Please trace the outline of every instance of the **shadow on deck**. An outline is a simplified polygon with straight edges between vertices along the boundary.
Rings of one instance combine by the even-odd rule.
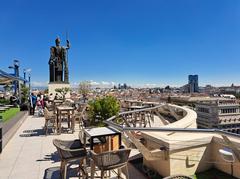
[[[42,179],[59,179],[60,177],[60,167],[53,167],[46,169],[44,174],[44,178]],[[71,177],[80,177],[78,176],[78,172],[77,168],[71,168],[71,166],[69,166],[67,170],[67,179]]]

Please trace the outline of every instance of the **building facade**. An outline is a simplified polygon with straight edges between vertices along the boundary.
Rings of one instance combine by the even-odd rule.
[[[196,111],[198,116],[197,118],[197,122],[198,128],[215,128],[230,132],[236,133],[240,134],[240,110],[239,105],[235,99],[215,98],[210,98],[209,100],[199,101],[196,105]]]
[[[198,75],[190,75],[189,74],[188,79],[189,93],[194,93],[199,92],[198,79]]]

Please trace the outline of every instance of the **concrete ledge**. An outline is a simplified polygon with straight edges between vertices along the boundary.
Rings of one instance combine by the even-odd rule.
[[[178,106],[176,105],[168,104],[168,106],[176,109],[179,109],[185,112],[186,113],[183,117],[183,118],[180,119],[175,122],[169,124],[162,127],[173,128],[197,128],[197,124],[196,122],[197,116],[196,112],[192,110],[185,107]]]
[[[55,90],[58,88],[71,88],[70,84],[68,83],[49,83],[48,86],[48,92],[49,96],[51,93],[53,96],[54,98],[57,93]],[[66,98],[70,98],[70,90],[65,96]],[[60,93],[59,95],[61,96]]]
[[[16,132],[23,122],[24,122],[28,115],[28,111],[21,111],[9,121],[3,124],[2,133],[3,136],[2,141],[2,149],[3,147],[3,150],[6,145]]]

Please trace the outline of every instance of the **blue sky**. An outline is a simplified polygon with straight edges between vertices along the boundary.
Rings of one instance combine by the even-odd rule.
[[[0,12],[0,68],[6,70],[14,58],[20,59],[22,68],[31,68],[34,83],[44,83],[48,81],[48,71],[49,47],[54,45],[55,36],[60,36],[63,45],[65,45],[66,31],[68,31],[70,41],[72,46],[69,52],[70,79],[72,84],[85,80],[92,80],[96,82],[103,82],[128,83],[133,85],[154,84],[158,86],[163,86],[167,84],[179,86],[187,83],[187,74],[199,74],[200,85],[210,84],[221,85],[240,84],[240,0],[234,0],[229,1],[223,0],[108,0],[50,1],[44,0],[38,1],[24,0],[12,1],[1,1]]]

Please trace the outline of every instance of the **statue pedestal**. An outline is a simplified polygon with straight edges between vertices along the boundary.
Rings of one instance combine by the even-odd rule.
[[[53,96],[54,98],[55,96],[57,92],[56,93],[55,89],[60,88],[70,88],[70,84],[68,83],[49,83],[48,86],[48,95],[50,96],[51,93]],[[68,98],[70,98],[70,92],[68,92],[65,97]],[[60,96],[61,96],[61,94],[57,94]]]

